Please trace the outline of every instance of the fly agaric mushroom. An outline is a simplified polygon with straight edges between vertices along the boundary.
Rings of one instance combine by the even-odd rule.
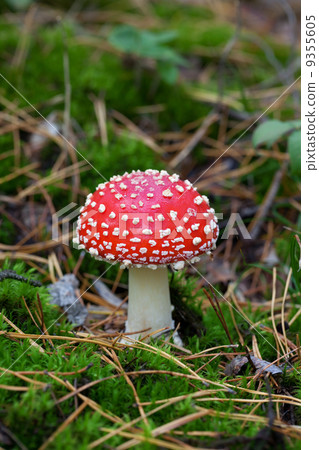
[[[128,318],[125,332],[134,333],[132,337],[136,338],[163,328],[174,329],[168,281],[167,265],[171,264],[174,269],[183,269],[185,261],[198,262],[200,253],[209,253],[214,249],[218,234],[217,219],[207,197],[199,195],[190,182],[180,180],[178,174],[170,175],[166,172],[149,169],[144,172],[136,171],[119,176],[112,177],[110,181],[99,185],[94,193],[89,195],[78,219],[76,243],[79,248],[85,248],[95,259],[122,262],[122,267],[129,267],[129,295]],[[143,333],[138,332],[148,329]]]

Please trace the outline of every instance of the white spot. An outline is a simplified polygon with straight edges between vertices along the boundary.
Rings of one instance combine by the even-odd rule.
[[[200,261],[200,258],[199,257],[196,257],[192,258],[190,262],[192,263],[196,263]]]
[[[204,231],[206,235],[208,234],[212,231],[210,226],[208,225],[207,225],[204,227]]]
[[[149,216],[147,218],[148,223],[149,222],[154,222],[154,221],[153,217]]]
[[[198,223],[194,223],[196,224],[191,225],[191,229],[194,231],[198,230],[200,226],[200,224]]]
[[[109,225],[104,222],[102,222],[101,227],[104,228],[109,228]]]
[[[176,220],[177,216],[177,212],[172,210],[171,210],[169,214],[171,215],[169,216],[173,219],[171,220]]]
[[[132,209],[137,209],[137,206],[133,204],[131,206]]]
[[[184,261],[178,261],[174,263],[173,262],[173,267],[175,270],[179,270],[183,269],[185,264]]]
[[[148,229],[143,229],[142,232],[144,235],[149,235],[153,234],[152,230]]]
[[[174,174],[168,177],[171,182],[173,183],[178,181],[179,180],[179,176],[178,174]]]
[[[164,230],[159,230],[160,236],[162,238],[166,236],[170,235],[171,231],[172,230],[168,228]]]
[[[157,209],[162,207],[158,204],[154,204],[156,205],[153,205],[152,204],[151,209]]]
[[[120,187],[121,189],[126,190],[127,189],[127,185],[126,185],[122,182],[120,185]]]
[[[121,264],[121,268],[124,268],[132,264],[133,263],[129,260],[127,259],[123,261],[123,267]]]
[[[124,230],[122,234],[123,237],[126,237],[129,233],[129,231],[128,230]]]
[[[183,227],[181,226],[179,226],[176,228],[177,232],[182,232],[183,231]]]
[[[137,196],[137,194],[135,193],[133,193],[129,196],[132,198],[136,198]]]
[[[183,237],[179,237],[172,240],[173,243],[178,242],[184,242],[184,238]]]
[[[139,252],[140,250],[140,254],[141,252],[143,254],[147,252],[147,248],[143,247],[145,248],[140,248]]]
[[[107,236],[108,235],[108,231],[104,231],[102,234],[104,235],[102,236]]]
[[[153,193],[149,193],[148,192],[147,197],[150,198],[154,197],[154,194]]]
[[[183,191],[184,193],[184,188],[182,186],[178,185],[175,186],[176,190],[177,190],[182,193]]]
[[[120,194],[116,194],[115,197],[118,201],[119,200],[124,197]]]
[[[135,238],[131,238],[130,241],[133,242],[141,242],[141,239],[136,237]]]
[[[120,232],[119,228],[114,228],[114,232],[113,230],[112,235],[117,236],[119,236],[119,230]]]
[[[138,224],[140,220],[139,218],[133,218],[133,221],[132,221],[134,225]]]
[[[98,210],[101,214],[102,213],[104,212],[106,208],[104,204],[100,204]]]
[[[87,224],[91,226],[94,228],[97,226],[97,221],[94,222],[92,218],[92,221]]]
[[[214,230],[217,226],[217,224],[213,221],[215,220],[211,220],[210,223],[211,228]]]
[[[201,238],[197,237],[196,237],[193,239],[193,243],[194,245],[198,245],[202,240]]]
[[[194,199],[194,203],[198,205],[199,205],[203,202],[203,198],[202,196],[198,196]]]
[[[99,255],[99,254],[98,250],[92,247],[89,248],[89,253],[94,256],[95,255]]]
[[[178,246],[176,246],[175,251],[178,251],[185,247],[186,246],[182,244]]]
[[[126,206],[126,205],[122,203],[121,205],[120,203],[120,206],[123,210]]]
[[[128,215],[123,215],[121,218],[121,220],[126,221],[128,220]]]
[[[188,208],[187,211],[188,215],[191,216],[196,216],[197,214],[196,210],[192,208]]]
[[[109,215],[110,218],[112,219],[116,217],[116,214],[112,211]]]
[[[158,220],[160,221],[164,221],[165,220],[165,216],[164,218],[163,214],[159,214],[157,217]]]
[[[166,190],[162,192],[162,195],[165,197],[169,198],[173,196],[173,193],[169,190],[171,189],[166,189]]]
[[[149,240],[149,245],[150,243],[151,247],[154,247],[156,245],[156,241],[154,240]]]

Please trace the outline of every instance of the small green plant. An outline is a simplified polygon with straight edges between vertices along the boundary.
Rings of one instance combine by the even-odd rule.
[[[176,38],[177,34],[174,30],[169,30],[155,33],[147,30],[140,30],[129,25],[121,25],[114,28],[109,37],[109,42],[118,49],[128,54],[134,55],[138,57],[155,59],[156,63],[157,69],[161,79],[170,84],[174,84],[178,76],[178,65],[186,65],[185,59],[180,56],[176,51],[166,45]]]
[[[253,134],[252,141],[253,145],[255,148],[263,144],[270,149],[274,143],[283,140],[287,140],[287,148],[290,158],[290,170],[293,175],[299,175],[301,168],[301,124],[300,120],[286,121],[285,122],[278,120],[268,120],[257,127]]]

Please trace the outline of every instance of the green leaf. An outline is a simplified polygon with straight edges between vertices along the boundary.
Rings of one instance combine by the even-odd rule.
[[[278,120],[270,120],[263,123],[257,127],[253,134],[252,141],[254,148],[262,144],[266,144],[269,149],[273,144],[290,131],[300,127],[300,121],[292,121],[282,122]]]
[[[109,36],[108,41],[115,47],[125,52],[132,53],[137,52],[141,44],[140,34],[139,34],[137,29],[131,26],[125,25],[120,25],[122,26],[115,27]]]
[[[176,31],[165,31],[156,33],[144,30],[138,30],[138,29],[128,25],[121,25],[116,27],[115,27],[109,36],[109,42],[115,47],[127,53],[135,54],[135,55],[143,57],[150,58],[160,61],[166,61],[171,63],[184,65],[187,62],[173,49],[163,45],[176,37]]]
[[[288,138],[288,152],[290,156],[290,162],[291,172],[292,174],[296,175],[300,174],[301,168],[301,132],[300,130],[292,132]]]
[[[301,128],[301,120],[299,119],[297,120],[293,120],[285,122],[289,124],[290,124],[292,128],[299,129]]]
[[[162,79],[167,83],[172,85],[173,84],[177,81],[178,75],[178,68],[173,64],[169,62],[162,61],[158,61],[157,65],[158,71]]]
[[[144,35],[145,39],[147,39],[155,44],[162,44],[170,42],[174,40],[177,36],[177,32],[174,30],[166,30],[159,32],[155,33],[150,31],[140,31],[140,33]]]

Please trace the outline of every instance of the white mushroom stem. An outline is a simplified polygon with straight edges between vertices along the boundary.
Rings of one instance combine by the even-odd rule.
[[[126,332],[138,332],[142,330],[149,329],[148,331],[141,333],[137,333],[129,336],[135,339],[160,329],[165,328],[171,329],[174,328],[174,324],[171,313],[172,309],[171,305],[168,280],[168,272],[166,267],[154,270],[147,268],[137,268],[133,267],[129,269],[129,292],[128,319],[126,325]]]

